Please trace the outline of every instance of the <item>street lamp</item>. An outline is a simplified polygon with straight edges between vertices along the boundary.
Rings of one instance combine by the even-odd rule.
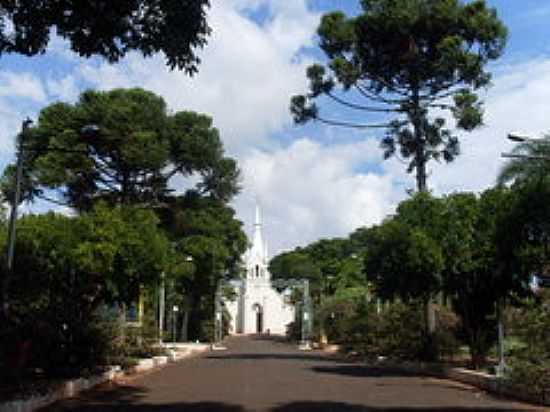
[[[515,142],[520,142],[536,141],[536,139],[532,139],[529,135],[519,132],[510,132],[507,136],[508,139]]]

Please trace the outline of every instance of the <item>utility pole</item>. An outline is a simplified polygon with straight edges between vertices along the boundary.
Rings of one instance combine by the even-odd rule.
[[[14,196],[10,214],[8,230],[7,272],[2,283],[2,314],[6,320],[9,316],[10,307],[9,302],[9,286],[10,280],[13,275],[13,266],[15,246],[17,211],[21,196],[20,191],[21,182],[23,175],[24,151],[24,138],[33,121],[28,118],[23,121],[19,139],[17,143],[15,187],[14,190]]]

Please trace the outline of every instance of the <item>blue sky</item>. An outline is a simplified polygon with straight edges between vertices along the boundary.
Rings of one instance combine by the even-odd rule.
[[[396,160],[382,162],[378,135],[373,132],[358,132],[314,125],[299,127],[292,124],[288,110],[289,96],[305,91],[305,67],[323,56],[316,49],[315,29],[322,13],[339,8],[354,14],[359,3],[353,0],[214,0],[210,18],[215,33],[202,54],[203,60],[199,75],[192,79],[183,74],[166,69],[161,55],[147,60],[133,53],[116,65],[110,65],[98,58],[83,60],[71,53],[63,41],[55,39],[45,55],[35,57],[3,56],[0,62],[0,166],[5,166],[13,157],[13,140],[21,120],[28,115],[34,119],[41,108],[54,101],[74,101],[85,88],[145,87],[163,96],[173,110],[191,109],[212,115],[229,153],[238,158],[243,174],[243,193],[233,202],[239,217],[249,225],[253,217],[254,199],[259,199],[264,211],[267,235],[272,254],[322,237],[343,236],[359,226],[376,224],[406,196],[406,189],[415,186],[412,178],[404,173],[404,166]],[[483,96],[486,102],[486,125],[478,131],[462,137],[463,155],[451,166],[431,164],[429,183],[434,193],[441,194],[459,190],[480,191],[492,185],[502,161],[499,153],[512,147],[503,137],[511,130],[522,130],[536,135],[549,130],[550,82],[550,0],[494,0],[487,2],[496,8],[510,31],[508,47],[503,58],[492,65],[495,86]],[[37,203],[30,210],[41,211],[50,206]],[[174,183],[181,190],[189,184],[182,180]],[[328,105],[324,109],[335,111],[336,107]]]

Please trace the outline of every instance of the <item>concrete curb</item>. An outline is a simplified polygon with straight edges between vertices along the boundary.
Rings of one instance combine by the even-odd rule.
[[[65,399],[78,396],[82,392],[94,388],[94,387],[107,382],[115,382],[124,379],[125,376],[144,373],[156,369],[162,368],[173,362],[189,358],[203,353],[209,350],[209,345],[193,344],[187,346],[179,345],[177,350],[171,349],[168,356],[157,356],[152,358],[140,359],[137,364],[126,372],[121,370],[120,366],[111,366],[107,371],[89,378],[79,378],[65,381],[56,388],[46,395],[36,396],[26,399],[9,401],[4,403],[0,403],[0,412],[30,412],[47,406],[55,402]]]
[[[32,397],[28,399],[20,400],[15,400],[0,404],[0,412],[29,412],[46,406],[59,400],[76,396],[81,392],[92,388],[100,384],[110,381],[115,380],[117,376],[122,373],[119,366],[112,366],[107,371],[89,378],[81,378],[68,380],[60,384],[56,389],[45,395]]]
[[[396,364],[389,362],[382,362],[379,366],[386,366],[417,374],[422,374],[435,377],[448,379],[473,386],[494,394],[544,406],[550,406],[550,396],[544,393],[538,394],[532,394],[517,386],[511,384],[504,379],[483,372],[475,371],[464,368],[457,368],[447,367],[439,364],[423,363],[404,363]]]
[[[512,384],[504,379],[485,373],[464,368],[450,367],[435,363],[427,363],[409,362],[395,363],[389,360],[382,360],[373,366],[389,367],[411,373],[427,375],[435,377],[448,379],[473,386],[494,394],[544,406],[550,406],[550,389],[540,394],[534,394],[530,393],[524,389]],[[343,347],[340,345],[325,345],[320,349],[325,353],[334,355],[339,354],[345,356],[342,352]]]

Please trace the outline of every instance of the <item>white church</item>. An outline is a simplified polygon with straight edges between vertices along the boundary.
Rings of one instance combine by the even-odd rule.
[[[231,317],[229,334],[256,334],[260,333],[285,334],[287,325],[295,320],[295,308],[289,301],[290,290],[286,290],[280,293],[271,285],[271,275],[268,269],[268,257],[267,244],[264,240],[260,209],[256,205],[256,212],[252,244],[243,257],[243,262],[245,266],[245,273],[241,282],[235,284],[236,300],[224,302]]]

